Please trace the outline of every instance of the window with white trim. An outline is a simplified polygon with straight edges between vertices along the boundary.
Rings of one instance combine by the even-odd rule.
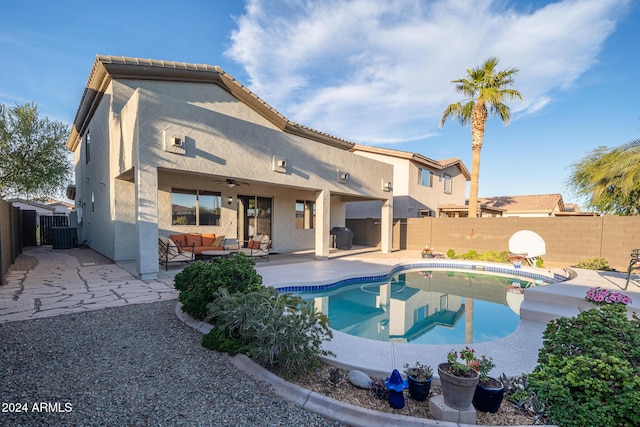
[[[432,172],[426,169],[420,169],[420,182],[419,182],[422,186],[431,187],[432,187],[433,180],[433,176]]]
[[[451,194],[452,192],[452,177],[448,175],[444,174],[443,176],[444,182],[444,193]]]

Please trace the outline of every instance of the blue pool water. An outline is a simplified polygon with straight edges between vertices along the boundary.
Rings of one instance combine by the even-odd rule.
[[[533,281],[473,272],[426,270],[411,270],[401,272],[383,281],[349,283],[320,291],[297,291],[293,293],[314,301],[316,308],[328,315],[333,329],[352,335],[375,340],[429,344],[457,344],[485,342],[501,338],[513,332],[519,324],[519,306],[523,298],[522,288],[534,285]]]

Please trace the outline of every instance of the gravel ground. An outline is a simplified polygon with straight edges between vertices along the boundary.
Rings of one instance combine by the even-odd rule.
[[[201,334],[182,324],[174,314],[175,301],[134,305],[55,317],[0,324],[0,426],[61,426],[65,425],[118,426],[333,426],[339,425],[302,409],[277,397],[266,384],[257,382],[233,366],[225,355],[200,347]],[[24,411],[26,403],[26,412],[17,412],[16,403]]]

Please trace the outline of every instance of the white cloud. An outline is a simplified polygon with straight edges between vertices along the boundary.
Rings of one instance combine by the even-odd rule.
[[[605,40],[613,32],[618,14],[624,10],[629,0],[567,0],[522,10],[521,3],[485,0],[475,1],[472,8],[467,0],[416,1],[350,0],[248,0],[245,14],[239,18],[227,55],[242,65],[250,77],[248,84],[256,93],[293,121],[361,143],[389,143],[426,138],[436,130],[442,110],[446,105],[460,99],[450,80],[465,77],[466,68],[477,66],[490,55],[501,58],[500,68],[519,67],[515,87],[525,96],[525,102],[512,104],[513,113],[533,113],[551,102],[555,91],[570,88],[585,71],[594,64]]]

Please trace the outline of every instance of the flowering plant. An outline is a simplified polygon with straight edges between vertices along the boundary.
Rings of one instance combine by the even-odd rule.
[[[514,262],[522,262],[525,260],[525,256],[521,254],[513,254],[513,253],[509,255],[509,261],[513,263]]]
[[[422,250],[421,253],[424,254],[433,254],[433,248],[429,248],[427,244]]]
[[[601,305],[608,304],[619,303],[627,305],[632,302],[631,298],[626,295],[616,292],[612,292],[608,290],[598,287],[590,289],[586,294],[585,300],[591,302],[596,305]]]
[[[488,375],[491,370],[495,367],[495,363],[494,363],[492,358],[483,355],[479,358],[477,358],[468,364],[471,368],[479,373],[480,383],[486,383],[489,379]]]
[[[458,376],[469,376],[470,372],[475,370],[473,367],[476,362],[475,351],[467,346],[458,354],[458,352],[454,350],[450,351],[447,356],[447,361],[451,374]]]

